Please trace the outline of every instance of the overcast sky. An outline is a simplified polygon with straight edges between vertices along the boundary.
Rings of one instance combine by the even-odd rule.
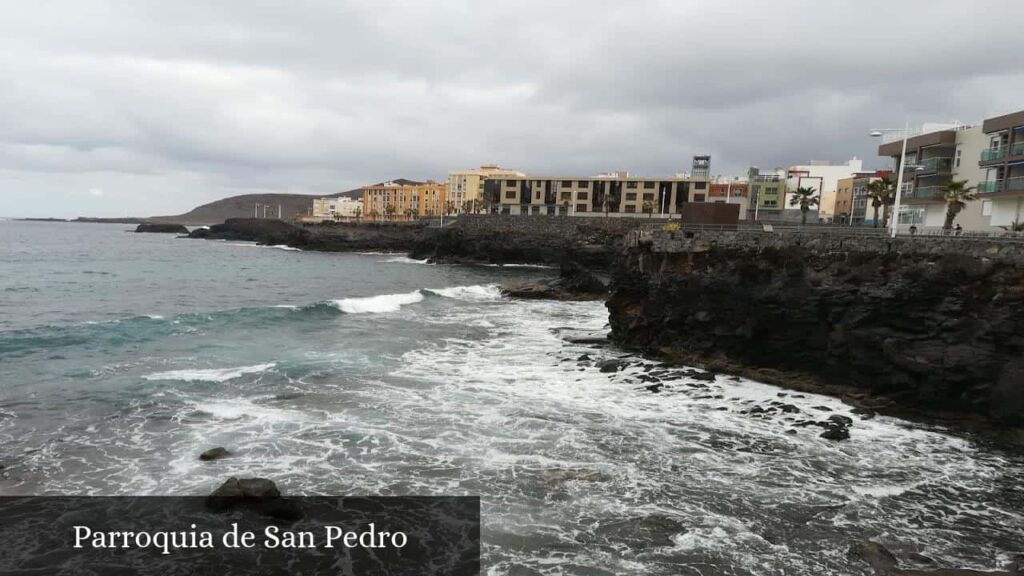
[[[742,174],[749,165],[771,167],[861,156],[869,166],[882,166],[868,129],[902,124],[905,113],[914,121],[974,121],[1024,108],[1024,2],[993,0],[911,2],[747,0],[743,2],[498,0],[423,1],[360,0],[36,1],[0,3],[0,216],[141,216],[180,213],[209,200],[249,192],[331,193],[390,178],[443,179],[448,170],[495,163],[533,173],[589,175],[619,168],[643,175],[668,175],[688,168],[693,154],[711,154],[714,174]]]

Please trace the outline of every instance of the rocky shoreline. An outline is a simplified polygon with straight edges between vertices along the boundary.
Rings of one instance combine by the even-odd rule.
[[[870,250],[851,251],[811,245],[720,247],[710,251],[705,245],[674,253],[660,253],[648,246],[625,248],[625,235],[593,228],[570,230],[570,234],[516,234],[456,225],[440,229],[418,224],[369,224],[298,227],[276,220],[237,219],[191,232],[190,238],[237,240],[323,251],[386,250],[433,262],[472,264],[558,264],[562,269],[558,278],[502,287],[505,296],[524,299],[607,300],[614,343],[675,365],[699,367],[716,373],[736,375],[790,389],[836,396],[858,409],[990,434],[1010,445],[1024,447],[1024,338],[1017,327],[1024,325],[1024,281],[1019,265],[994,265],[992,258],[958,255],[900,255]],[[593,273],[611,270],[610,288]]]

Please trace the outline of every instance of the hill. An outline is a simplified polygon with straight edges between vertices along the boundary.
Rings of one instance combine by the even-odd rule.
[[[235,196],[218,200],[199,206],[184,214],[169,216],[158,216],[146,219],[152,222],[168,222],[192,225],[204,225],[221,223],[230,218],[252,218],[255,214],[263,215],[265,205],[267,217],[277,217],[279,208],[282,217],[287,219],[298,215],[309,214],[312,208],[313,199],[323,197],[338,197],[361,198],[362,188],[323,195],[275,194],[250,194]],[[401,184],[415,184],[419,182],[399,178],[390,181]]]

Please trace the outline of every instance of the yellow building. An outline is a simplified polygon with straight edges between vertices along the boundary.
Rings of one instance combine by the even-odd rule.
[[[421,217],[437,216],[455,212],[455,205],[448,205],[448,183],[429,182],[416,184],[400,184],[392,182],[386,182],[381,184],[364,187],[362,204],[363,216],[372,220],[408,220]]]
[[[517,177],[526,176],[521,172],[504,169],[496,165],[483,165],[479,169],[449,172],[448,182],[450,199],[458,212],[474,211],[472,203],[476,200],[483,198],[484,184],[488,178]],[[477,209],[481,208],[478,202]]]

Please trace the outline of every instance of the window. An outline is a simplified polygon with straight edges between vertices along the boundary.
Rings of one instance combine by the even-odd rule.
[[[694,188],[697,190],[705,190],[707,186],[707,182],[703,181],[699,181],[694,183]]]
[[[656,196],[652,193],[644,193],[643,196],[643,200],[646,201],[654,201],[654,196]]]
[[[517,182],[516,180],[506,180],[506,186],[513,187],[511,186],[516,186]]]
[[[992,206],[993,202],[990,200],[986,200],[982,202],[982,216],[992,216]]]
[[[563,201],[567,201],[571,200],[571,193],[569,192],[562,192],[561,194],[561,198],[559,198]]]
[[[644,182],[644,188],[647,189],[651,189],[655,188],[655,182]]]
[[[577,204],[575,208],[576,212],[586,212],[587,206],[586,204]]]
[[[534,196],[534,198],[538,200],[541,199],[542,192],[540,190],[536,190]]]
[[[513,190],[506,190],[505,194],[505,198],[508,199],[515,199],[517,196],[517,191]]]
[[[626,201],[636,201],[637,197],[637,193],[628,193],[624,196],[626,196]]]
[[[695,194],[694,197],[694,201],[697,202],[704,202],[707,195],[703,194]]]
[[[636,189],[637,187],[637,182],[635,181],[630,181],[626,183],[626,187],[629,189]]]
[[[628,205],[626,206],[625,207],[625,212],[628,213],[636,213],[636,207],[632,205]]]
[[[589,182],[587,181],[578,181],[578,185],[577,187],[581,189],[589,189]]]
[[[577,192],[577,200],[588,200],[588,192]]]
[[[568,180],[566,180],[561,182],[561,186],[564,188],[571,188],[572,186],[572,181]]]
[[[764,202],[764,206],[767,207],[773,207],[777,206],[777,201],[775,200],[765,200]]]
[[[955,167],[959,169],[961,162],[962,149],[958,147],[956,150],[955,155]]]

